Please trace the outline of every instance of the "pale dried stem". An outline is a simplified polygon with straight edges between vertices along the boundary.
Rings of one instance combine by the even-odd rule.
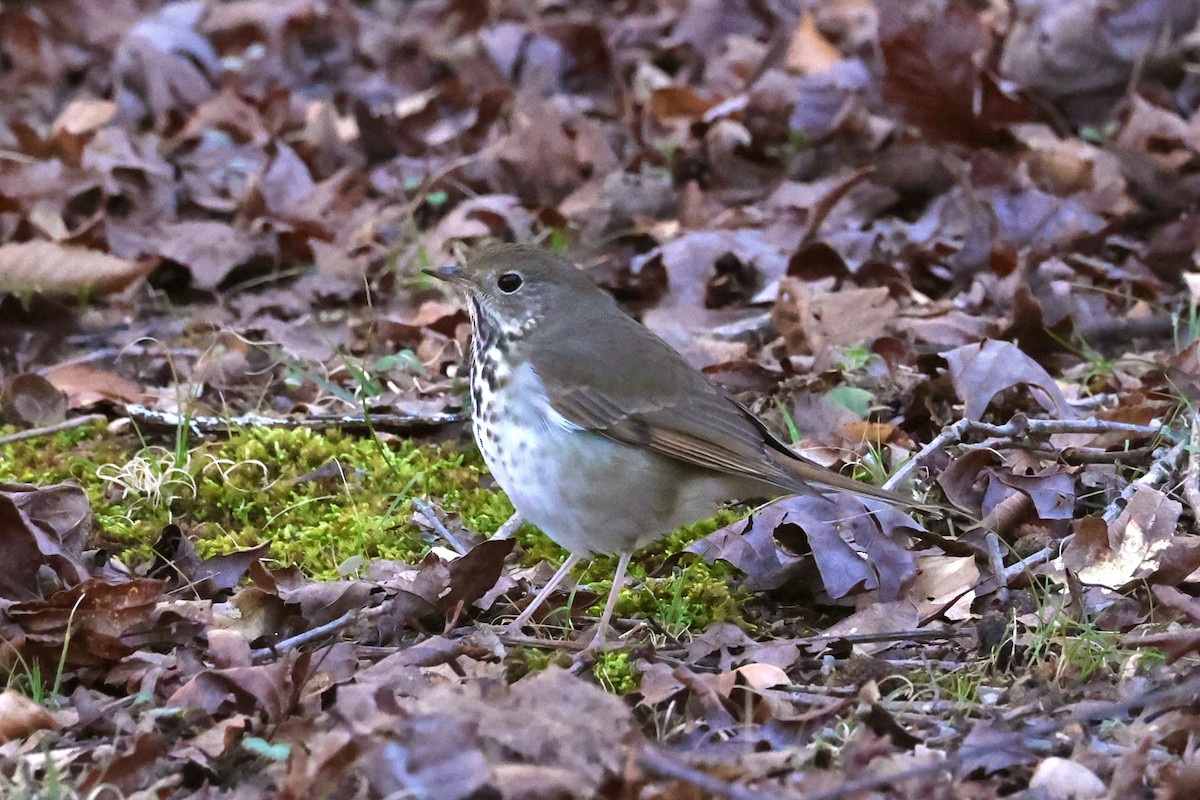
[[[638,764],[642,770],[658,778],[676,780],[687,784],[700,791],[703,796],[716,797],[726,800],[777,800],[778,795],[759,791],[723,781],[688,764],[677,752],[667,750],[651,745],[644,745],[638,757]]]
[[[989,566],[998,583],[996,590],[997,599],[1002,603],[1007,603],[1009,596],[1008,580],[1004,565],[1004,559],[999,536],[995,531],[989,531],[986,535],[986,539],[988,554]]]
[[[98,414],[90,414],[69,419],[53,424],[29,429],[0,437],[0,445],[6,444],[55,433],[92,423],[107,420],[105,416]]]
[[[454,550],[461,556],[466,555],[470,548],[455,535],[448,528],[441,519],[440,510],[419,498],[413,498],[412,503],[414,508],[424,516],[436,533],[449,543]]]
[[[1194,412],[1191,416],[1191,422],[1188,446],[1188,465],[1185,479],[1183,485],[1183,493],[1194,514],[1200,517],[1200,413]]]
[[[144,426],[173,429],[186,426],[194,435],[209,433],[226,433],[232,430],[254,427],[289,429],[308,428],[315,430],[345,429],[356,430],[380,430],[390,432],[412,432],[421,431],[465,420],[468,416],[463,413],[439,413],[418,415],[396,414],[375,414],[317,415],[306,417],[284,418],[270,417],[252,413],[226,417],[195,415],[181,415],[174,412],[153,410],[138,404],[126,404],[124,410],[126,416]]]
[[[516,531],[524,521],[519,512],[514,512],[509,519],[504,522],[490,538],[493,539],[505,540],[513,537]]]
[[[1028,437],[1044,437],[1063,433],[1081,434],[1123,433],[1140,437],[1172,437],[1171,431],[1164,426],[1140,425],[1102,420],[1091,418],[1084,420],[1031,419],[1019,416],[1002,425],[997,425],[965,419],[960,420],[947,427],[910,459],[899,467],[883,485],[884,489],[893,489],[902,483],[926,461],[931,454],[945,447],[960,443],[970,437],[1010,439],[1018,439]],[[1110,460],[1114,457],[1102,454]]]

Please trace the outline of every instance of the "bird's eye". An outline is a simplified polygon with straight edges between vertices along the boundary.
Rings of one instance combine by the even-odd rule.
[[[523,279],[518,273],[512,272],[508,272],[499,276],[497,283],[498,288],[505,293],[511,294],[519,289],[523,283]]]

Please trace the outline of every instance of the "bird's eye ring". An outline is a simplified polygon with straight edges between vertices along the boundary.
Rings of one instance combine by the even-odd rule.
[[[506,272],[497,278],[497,285],[500,290],[506,294],[510,294],[518,290],[523,285],[523,279],[517,272]]]

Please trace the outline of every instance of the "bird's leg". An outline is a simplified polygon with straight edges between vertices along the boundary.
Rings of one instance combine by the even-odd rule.
[[[603,651],[605,644],[605,638],[618,595],[623,585],[625,575],[632,556],[632,551],[625,551],[620,554],[612,584],[599,625],[599,629],[592,643],[588,646],[587,651],[594,652]]]
[[[571,553],[542,589],[538,593],[530,604],[507,626],[506,631],[511,634],[519,634],[525,625],[529,622],[536,611],[556,589],[569,572],[581,558],[577,555]]]

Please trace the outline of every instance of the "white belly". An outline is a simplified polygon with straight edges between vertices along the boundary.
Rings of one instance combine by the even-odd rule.
[[[526,363],[510,375],[496,375],[503,384],[499,398],[485,387],[480,387],[474,412],[476,420],[488,420],[488,425],[474,425],[475,439],[492,474],[522,516],[570,552],[584,556],[636,549],[684,525],[711,515],[722,501],[732,500],[727,480],[672,459],[580,429],[548,406],[540,379]]]

